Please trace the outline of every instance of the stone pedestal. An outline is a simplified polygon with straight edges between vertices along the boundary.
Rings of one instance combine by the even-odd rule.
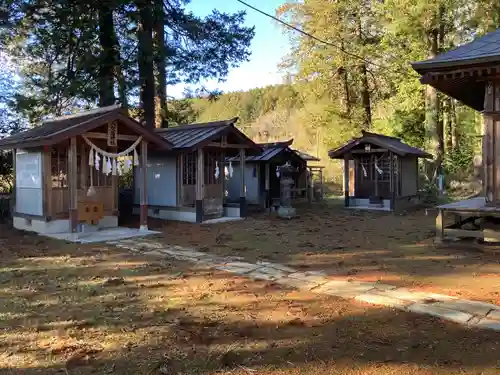
[[[288,162],[279,168],[281,189],[280,206],[278,209],[278,213],[279,217],[290,219],[296,216],[296,210],[292,206],[292,192],[291,190],[294,184],[292,176],[295,170]]]

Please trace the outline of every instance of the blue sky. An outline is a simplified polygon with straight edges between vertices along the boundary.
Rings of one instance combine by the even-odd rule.
[[[219,89],[225,92],[244,90],[256,87],[260,87],[272,84],[281,83],[284,72],[279,70],[278,65],[282,59],[289,51],[290,46],[288,36],[284,34],[283,29],[277,22],[253,10],[234,0],[192,0],[188,7],[194,13],[201,16],[209,14],[214,9],[224,12],[234,13],[240,10],[245,10],[247,14],[245,23],[250,26],[255,26],[255,36],[252,41],[250,61],[243,63],[237,68],[231,69],[226,82],[207,81],[202,84],[209,89]],[[276,8],[282,4],[285,0],[246,0],[246,2],[274,16]],[[168,88],[168,96],[182,97],[185,85],[176,85]]]

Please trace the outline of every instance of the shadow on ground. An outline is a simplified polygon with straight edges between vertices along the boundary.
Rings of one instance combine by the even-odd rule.
[[[49,374],[242,374],[438,374],[471,373],[496,374],[500,369],[500,333],[474,330],[428,317],[354,303],[345,300],[285,289],[273,283],[252,281],[220,272],[198,269],[186,263],[165,261],[135,255],[101,245],[78,245],[43,239],[2,228],[0,288],[2,303],[0,308],[2,339],[0,346],[0,373],[22,375]]]
[[[316,204],[312,207],[302,206],[297,209],[301,217],[291,220],[284,220],[265,214],[256,214],[243,221],[201,226],[194,224],[151,220],[151,225],[163,230],[165,244],[188,246],[221,255],[238,255],[251,262],[262,260],[286,264],[301,270],[324,270],[334,277],[349,278],[366,281],[384,281],[400,286],[422,289],[500,304],[500,258],[492,254],[487,254],[471,249],[449,247],[442,249],[434,247],[432,240],[435,229],[435,216],[427,215],[423,209],[401,215],[389,213],[347,210],[337,205]]]

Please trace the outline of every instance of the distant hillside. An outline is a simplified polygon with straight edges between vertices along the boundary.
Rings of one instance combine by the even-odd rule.
[[[217,99],[200,98],[186,99],[173,102],[171,111],[176,113],[180,122],[205,122],[236,117],[240,117],[237,126],[256,142],[263,142],[294,139],[294,147],[311,154],[321,157],[323,165],[327,166],[329,177],[340,176],[339,170],[335,162],[329,162],[327,155],[327,150],[357,133],[347,126],[342,127],[333,113],[328,113],[331,108],[331,104],[324,101],[307,101],[295,85],[283,84],[254,89],[247,91],[227,93],[220,95]],[[336,126],[338,129],[332,139],[332,131]]]

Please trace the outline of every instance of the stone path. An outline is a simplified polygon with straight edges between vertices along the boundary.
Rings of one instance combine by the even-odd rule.
[[[286,286],[318,293],[379,305],[416,313],[430,315],[461,324],[468,327],[489,329],[500,331],[500,306],[483,302],[459,299],[455,297],[432,293],[417,292],[404,288],[398,288],[388,284],[329,279],[326,273],[318,271],[299,272],[295,269],[279,264],[261,261],[254,264],[246,262],[240,257],[221,257],[192,249],[178,246],[169,246],[156,241],[135,238],[117,241],[110,241],[106,243],[135,252],[140,252],[150,256],[166,257],[193,262],[200,266],[219,270],[244,276],[252,279],[271,281]]]

